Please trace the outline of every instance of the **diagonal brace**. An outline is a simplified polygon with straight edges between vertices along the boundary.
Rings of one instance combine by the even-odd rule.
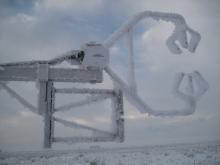
[[[37,108],[26,100],[16,92],[8,86],[2,82],[0,82],[0,85],[14,98],[25,107],[29,109],[31,111],[36,114],[38,114],[37,109]]]
[[[55,109],[55,111],[67,111],[73,108],[79,107],[90,104],[97,102],[99,102],[112,97],[112,95],[102,94],[98,95],[94,95],[86,97],[87,98],[78,102],[71,103],[64,105],[61,106]]]
[[[114,136],[114,134],[103,130],[97,129],[92,127],[77,123],[77,122],[72,121],[68,121],[58,118],[54,117],[54,119],[53,117],[54,121],[58,122],[68,127],[73,128],[85,129],[93,132],[102,134],[110,136]]]

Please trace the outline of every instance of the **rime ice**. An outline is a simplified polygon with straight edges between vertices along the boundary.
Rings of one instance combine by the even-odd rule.
[[[137,95],[137,87],[135,77],[135,72],[133,40],[133,29],[136,24],[143,19],[150,18],[157,21],[160,20],[173,23],[175,27],[173,33],[167,39],[166,44],[169,50],[175,54],[182,54],[182,49],[186,49],[191,52],[195,52],[201,38],[200,34],[188,26],[184,18],[178,14],[157,12],[145,11],[134,16],[126,22],[107,39],[103,43],[89,42],[83,45],[81,50],[72,50],[62,55],[47,61],[28,61],[12,63],[0,64],[0,86],[4,89],[14,98],[28,109],[44,118],[44,148],[50,148],[54,142],[102,142],[111,141],[124,142],[123,94],[131,104],[132,104],[142,113],[157,116],[184,116],[194,114],[198,100],[204,94],[208,88],[208,84],[198,71],[187,74],[183,73],[178,73],[174,81],[173,91],[177,98],[181,99],[185,103],[185,107],[181,109],[158,110],[151,107],[142,99]],[[79,107],[101,101],[107,99],[111,99],[112,103],[112,131],[101,130],[77,123],[78,122],[68,121],[54,116],[57,111],[66,111],[76,107]],[[128,83],[124,82],[109,66],[109,59],[111,56],[108,49],[113,46],[117,40],[126,35],[126,46],[128,50],[129,65],[128,66]],[[5,81],[28,81],[37,82],[39,91],[37,108],[31,104],[7,85]],[[94,84],[103,82],[103,71],[105,71],[111,78],[115,87],[111,90],[105,89],[69,88],[57,89],[53,84],[57,82],[89,83]],[[55,121],[66,126],[92,131],[93,135],[88,137],[54,137],[54,129]],[[55,93],[70,94],[78,93],[83,94],[90,94],[83,100],[63,105],[59,107],[55,107]],[[58,65],[66,61],[71,65],[75,65],[77,68],[62,68]],[[180,88],[183,78],[187,78],[187,87],[186,91],[181,91]]]

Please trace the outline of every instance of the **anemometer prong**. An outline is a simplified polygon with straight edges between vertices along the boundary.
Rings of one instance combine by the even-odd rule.
[[[189,74],[179,73],[174,82],[173,91],[176,96],[184,102],[186,106],[181,109],[159,110],[152,108],[138,96],[135,78],[134,50],[133,39],[133,30],[135,25],[144,18],[151,18],[157,21],[161,20],[174,23],[175,27],[173,32],[166,42],[168,49],[175,54],[180,54],[183,48],[187,49],[191,52],[195,52],[201,38],[199,33],[190,28],[186,23],[184,18],[179,14],[145,11],[136,15],[127,21],[106,40],[102,44],[94,42],[89,42],[83,45],[80,50],[73,50],[53,59],[46,61],[29,61],[10,63],[0,64],[0,86],[23,105],[33,112],[44,117],[44,148],[51,148],[53,142],[105,142],[109,141],[124,142],[123,96],[142,113],[146,113],[150,115],[159,116],[185,116],[194,113],[198,99],[208,90],[208,84],[198,71]],[[107,131],[101,130],[90,126],[81,124],[74,121],[68,121],[53,116],[58,111],[64,111],[101,101],[106,99],[111,99],[112,107],[112,131]],[[125,36],[126,46],[128,49],[128,83],[126,83],[110,68],[109,64],[110,58],[109,50],[122,36]],[[24,81],[37,82],[39,93],[37,108],[31,104],[5,84],[9,81]],[[113,79],[114,89],[67,88],[63,88],[57,89],[53,84],[57,82],[87,83],[94,84],[103,82],[103,69]],[[84,129],[92,131],[93,135],[89,136],[71,137],[54,137],[54,127],[56,121],[68,127]],[[55,107],[55,93],[66,94],[85,94],[89,95],[83,100],[58,107]],[[64,68],[54,67],[63,62],[67,62],[71,65],[76,65],[76,68]],[[187,91],[180,89],[184,77],[187,77]],[[175,42],[180,42],[180,45]],[[187,38],[189,35],[190,39]]]
[[[194,71],[191,75],[194,79],[195,83],[198,87],[196,91],[194,92],[194,96],[196,100],[199,100],[202,95],[204,95],[204,93],[208,90],[209,86],[208,83],[202,76],[198,71]]]

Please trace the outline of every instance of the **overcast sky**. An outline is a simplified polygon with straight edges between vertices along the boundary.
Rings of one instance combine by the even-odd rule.
[[[216,0],[138,0],[92,0],[88,1],[78,0],[32,0],[28,1],[22,0],[1,0],[0,5],[0,63],[27,60],[36,60],[49,59],[67,51],[74,49],[79,49],[81,44],[90,41],[95,41],[102,42],[127,19],[136,13],[146,10],[169,12],[178,13],[184,16],[189,26],[200,33],[202,37],[196,53],[192,54],[184,50],[182,55],[174,55],[170,53],[166,47],[165,42],[167,38],[172,32],[173,26],[165,22],[155,22],[151,20],[143,21],[135,30],[136,34],[135,39],[135,60],[138,89],[140,95],[151,107],[158,108],[182,107],[182,102],[171,95],[172,83],[174,74],[181,71],[188,72],[198,69],[209,83],[210,87],[209,91],[202,97],[198,104],[195,114],[185,117],[167,117],[163,118],[159,117],[143,116],[131,105],[125,99],[125,142],[120,146],[158,144],[192,142],[220,140],[220,133],[219,129],[220,123],[220,104],[219,100],[220,96],[220,64],[219,46],[220,40],[219,30],[220,24],[219,13],[220,1]],[[42,147],[43,133],[43,125],[42,118],[30,112],[14,100],[2,89],[0,95],[0,148],[5,149],[23,149],[38,148]],[[108,129],[110,122],[110,105],[108,101],[106,102],[75,110],[66,114],[62,113],[57,114],[67,119],[72,120],[102,128]],[[126,51],[120,41],[111,51],[111,65],[124,80],[126,73],[127,58]],[[8,84],[31,102],[36,105],[37,91],[34,83],[12,82]],[[57,135],[81,135],[85,132],[65,128],[58,125],[55,130]],[[77,96],[56,96],[59,105],[81,98]],[[108,77],[105,76],[104,88],[111,87],[111,83]],[[77,84],[68,84],[68,86],[80,86]],[[110,142],[108,145],[119,145]],[[58,148],[61,145],[53,145]],[[72,145],[73,148],[80,145]]]

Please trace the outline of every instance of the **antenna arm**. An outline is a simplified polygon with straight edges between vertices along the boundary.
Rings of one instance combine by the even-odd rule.
[[[185,104],[185,107],[178,109],[174,109],[162,110],[154,109],[152,108],[148,105],[136,94],[132,92],[127,84],[117,76],[111,68],[107,67],[105,69],[106,72],[120,89],[122,90],[126,98],[131,103],[142,113],[148,113],[149,115],[158,116],[185,116],[190,115],[194,113],[196,108],[198,97],[200,97],[200,93],[204,94],[204,92],[200,92],[203,90],[199,90],[199,94],[199,95],[193,92],[194,90],[195,89],[191,89],[191,93],[187,94],[181,91],[180,90],[179,88],[185,74],[182,73],[178,74],[174,83],[173,91],[177,98],[181,99]],[[189,74],[189,76],[191,76],[198,81],[198,79],[203,80],[202,76],[197,72],[199,71],[194,71],[193,74]],[[208,86],[203,85],[207,82],[202,82],[198,84],[197,84],[199,89],[205,89],[202,91],[208,90]],[[193,88],[193,82],[189,80],[188,85]]]
[[[145,18],[151,18],[158,21],[163,20],[167,22],[172,22],[175,26],[174,32],[173,33],[167,40],[167,45],[170,51],[175,54],[179,54],[182,52],[178,46],[175,42],[177,40],[179,41],[182,47],[187,48],[188,48],[189,51],[194,52],[196,49],[201,37],[199,33],[189,27],[186,23],[185,19],[181,15],[174,13],[155,12],[151,11],[144,11],[134,16],[123,24],[122,24],[120,28],[114,32],[111,36],[104,41],[103,45],[107,48],[109,48],[113,46],[117,40],[121,38],[126,33],[131,29],[140,21]],[[186,32],[190,33],[191,38],[188,44]]]

